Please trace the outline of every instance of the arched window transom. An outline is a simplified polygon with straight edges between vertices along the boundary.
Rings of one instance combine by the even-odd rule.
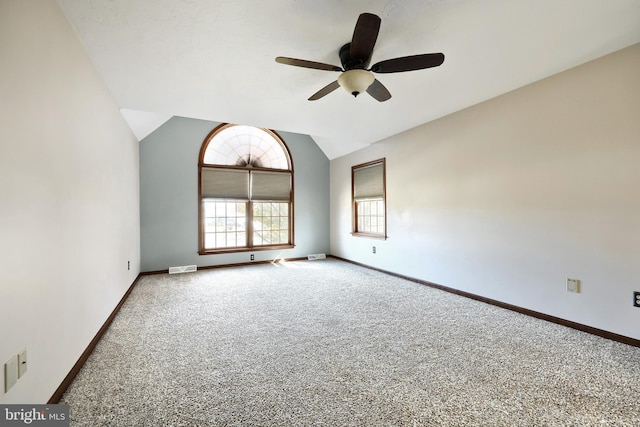
[[[217,132],[210,140],[204,153],[204,164],[217,165],[282,169],[290,169],[289,157],[281,142],[272,131],[245,125],[228,125]]]

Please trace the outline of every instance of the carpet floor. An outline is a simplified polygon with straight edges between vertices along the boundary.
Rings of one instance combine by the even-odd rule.
[[[70,405],[71,426],[541,426],[640,426],[640,349],[479,302],[334,259],[222,268],[185,274],[143,276],[60,402]]]

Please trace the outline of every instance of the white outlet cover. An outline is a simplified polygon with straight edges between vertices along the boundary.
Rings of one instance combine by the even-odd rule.
[[[567,290],[567,291],[576,293],[580,293],[580,280],[576,279],[567,278],[567,284],[566,282]]]
[[[26,349],[24,350],[18,354],[18,378],[21,378],[27,371],[28,364],[27,361],[27,351]]]
[[[19,356],[15,355],[5,363],[4,367],[5,379],[5,390],[4,388],[5,393],[9,391],[9,389],[15,385],[18,379],[18,357]]]

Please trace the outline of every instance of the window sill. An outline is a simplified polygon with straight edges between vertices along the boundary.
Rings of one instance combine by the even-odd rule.
[[[374,239],[381,240],[385,240],[389,237],[388,236],[381,234],[368,233],[358,232],[352,232],[351,235],[355,237],[360,237]]]
[[[291,249],[295,247],[295,245],[273,245],[269,246],[247,247],[226,248],[218,249],[200,249],[198,252],[199,255],[210,255],[230,253],[253,252],[271,250]]]

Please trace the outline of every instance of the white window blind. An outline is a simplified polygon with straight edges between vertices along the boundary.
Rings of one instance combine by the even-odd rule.
[[[353,171],[354,199],[356,200],[375,199],[382,198],[384,195],[384,172],[383,163],[376,163],[376,164],[355,169]]]

